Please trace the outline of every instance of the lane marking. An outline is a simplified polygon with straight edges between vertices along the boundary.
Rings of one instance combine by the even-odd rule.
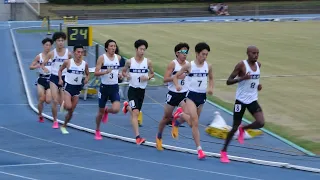
[[[238,178],[255,180],[259,180],[261,179],[249,177],[236,175],[227,173],[223,173],[219,172],[205,170],[182,166],[171,164],[164,163],[153,161],[146,160],[142,159],[134,158],[126,156],[118,155],[110,153],[103,152],[89,149],[79,147],[65,144],[53,141],[40,138],[30,135],[17,131],[4,127],[0,127],[0,128],[17,134],[28,137],[34,139],[42,141],[53,144],[80,150],[98,154],[101,154],[110,156],[124,159],[136,161],[147,163],[154,164],[162,166],[172,167],[182,169],[190,170],[199,172],[203,172],[207,173],[220,175],[234,177]]]
[[[0,171],[1,174],[3,174],[11,176],[18,177],[23,179],[34,180],[40,180],[38,179],[32,178],[20,175],[11,173],[3,172],[5,171]]]
[[[101,170],[79,166],[71,164],[64,163],[55,161],[53,161],[46,159],[40,158],[33,156],[28,155],[7,150],[3,149],[0,149],[0,151],[1,151],[13,154],[20,156],[26,157],[39,160],[46,161],[58,164],[63,165],[80,169],[83,169],[91,171],[103,173],[108,174],[119,176],[135,179],[146,180],[150,180],[145,178],[140,177],[132,176],[124,174],[116,173],[108,171]]]
[[[33,166],[38,166],[51,165],[55,165],[59,163],[32,163],[30,164],[20,164],[6,165],[0,165],[0,168],[13,167],[18,167]]]

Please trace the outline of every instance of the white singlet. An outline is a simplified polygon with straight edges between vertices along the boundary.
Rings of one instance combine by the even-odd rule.
[[[83,59],[79,67],[75,62],[73,58],[71,59],[70,60],[70,64],[69,68],[65,68],[67,69],[67,73],[65,75],[65,82],[72,85],[81,85],[82,83],[82,78],[83,80],[86,64],[86,63]]]
[[[183,93],[188,91],[188,79],[187,81],[188,76],[186,76],[185,79],[178,79],[178,83],[180,84],[182,88],[181,91],[177,91],[175,86],[173,82],[168,82],[168,90],[174,92],[179,93]],[[175,67],[171,75],[172,78],[182,67],[176,59],[172,61],[175,63]],[[186,61],[186,65],[187,64],[190,62]]]
[[[260,76],[260,70],[259,66],[257,62],[255,63],[257,68],[256,72],[252,70],[249,65],[247,60],[243,60],[246,70],[246,74],[250,72],[251,78],[252,79],[244,80],[238,83],[238,86],[236,92],[236,99],[245,104],[249,104],[253,102],[254,101],[258,100],[258,88]]]
[[[51,71],[52,60],[50,58],[46,65],[44,66],[50,71],[47,73],[45,73],[41,67],[39,68],[38,69],[39,74],[42,75],[46,76],[50,75]],[[41,66],[42,65],[44,60],[41,52],[39,55],[40,58],[38,62]]]
[[[205,60],[202,67],[197,67],[197,66],[194,61],[191,61],[191,68],[188,79],[189,81],[189,91],[200,93],[206,93],[207,89],[208,79],[208,74],[209,70],[207,62]]]
[[[147,76],[148,78],[148,62],[147,58],[144,58],[142,62],[138,63],[135,59],[134,57],[129,60],[131,60],[130,67],[130,74],[131,78],[129,83],[129,87],[130,86],[134,88],[138,88],[145,89],[148,83],[148,81],[145,81],[141,82],[140,77],[143,76]]]
[[[63,56],[59,56],[55,48],[54,51],[54,57],[52,61],[51,74],[58,76],[58,72],[60,68],[64,61],[69,59],[68,54],[68,49],[66,48],[65,54]],[[62,73],[63,77],[66,73],[66,69],[64,69]]]
[[[106,54],[103,54],[104,60],[103,66],[102,66],[100,71],[107,71],[108,68],[111,68],[112,70],[111,72],[102,76],[101,77],[101,83],[107,85],[113,85],[118,84],[118,77],[119,69],[120,65],[118,57],[115,53],[114,58],[115,59],[111,60],[109,59]]]

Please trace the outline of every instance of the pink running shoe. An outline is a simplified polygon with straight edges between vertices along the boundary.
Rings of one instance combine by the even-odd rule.
[[[102,138],[101,134],[99,130],[96,130],[95,137],[96,140],[102,140]]]
[[[223,151],[221,151],[220,154],[220,161],[223,163],[229,163],[230,161],[228,158],[227,152]]]
[[[124,106],[122,109],[122,110],[125,115],[128,111],[127,108],[129,104],[126,100],[123,104]]]
[[[39,117],[39,121],[40,123],[44,123],[44,118],[43,117]]]
[[[58,121],[54,121],[53,124],[52,128],[57,129],[59,128],[59,124]]]
[[[244,132],[243,127],[244,126],[240,125],[239,130],[238,142],[241,144],[245,143],[244,142]]]
[[[106,107],[104,113],[102,120],[103,123],[106,123],[108,120],[108,107]]]
[[[173,121],[174,121],[179,118],[181,114],[183,111],[184,110],[180,107],[178,107],[176,111],[173,115]]]
[[[202,152],[204,151],[200,149],[199,151],[198,149],[198,159],[204,159],[206,156],[204,152]]]

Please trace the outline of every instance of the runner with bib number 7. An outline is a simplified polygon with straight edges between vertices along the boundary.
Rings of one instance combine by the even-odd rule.
[[[192,133],[196,146],[198,153],[198,158],[202,160],[206,156],[202,149],[200,145],[200,135],[198,126],[199,124],[199,119],[202,109],[207,97],[206,94],[207,93],[211,95],[213,94],[213,89],[214,85],[212,65],[209,65],[206,60],[210,50],[209,44],[202,42],[195,45],[196,59],[185,65],[177,72],[173,78],[174,84],[178,92],[182,90],[182,86],[178,80],[180,76],[186,72],[188,73],[188,91],[186,95],[186,104],[182,107],[183,111],[181,109],[176,111],[173,121],[174,126],[172,128],[172,137],[177,139],[178,135],[178,129],[179,125],[185,121],[190,125],[192,129]],[[184,118],[177,119],[182,116]]]

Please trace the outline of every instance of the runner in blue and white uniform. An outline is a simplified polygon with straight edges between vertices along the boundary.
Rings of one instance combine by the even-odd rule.
[[[100,76],[101,80],[100,89],[98,93],[99,103],[99,109],[98,113],[96,117],[96,129],[95,140],[99,140],[103,139],[100,133],[100,125],[101,121],[106,123],[108,119],[108,113],[115,114],[119,112],[120,108],[120,103],[119,86],[118,84],[119,78],[122,79],[122,75],[119,75],[120,60],[121,58],[119,55],[115,54],[116,48],[116,43],[113,39],[108,39],[105,44],[105,49],[106,53],[105,53],[98,58],[95,70],[95,76]],[[106,107],[106,104],[109,99],[112,104],[111,108]]]
[[[53,124],[53,128],[58,129],[59,125],[57,121],[57,107],[58,103],[63,109],[63,85],[59,85],[59,80],[58,73],[59,69],[64,62],[65,61],[73,57],[72,56],[71,52],[66,48],[65,47],[66,34],[63,32],[55,32],[53,35],[52,39],[56,45],[56,48],[48,54],[47,58],[44,59],[44,63],[48,63],[46,62],[50,59],[52,59],[51,73],[50,78],[50,87],[52,98],[52,108]],[[41,66],[45,73],[49,72],[47,68],[44,67],[46,66]],[[67,71],[63,71],[63,79],[66,72]]]
[[[60,128],[63,134],[68,134],[66,127],[68,123],[71,119],[78,102],[80,93],[82,89],[83,85],[87,84],[87,83],[89,79],[89,70],[88,65],[83,59],[83,53],[84,49],[83,46],[79,45],[78,46],[74,46],[74,58],[64,61],[58,72],[58,76],[59,80],[58,84],[61,86],[63,85],[63,72],[66,68],[65,78],[64,93],[63,99],[64,97],[64,107],[68,112],[65,118],[64,124]],[[84,77],[84,81],[82,81],[83,79]]]
[[[164,83],[168,83],[168,92],[166,96],[166,103],[164,107],[164,114],[162,119],[159,124],[157,137],[156,138],[156,148],[159,150],[163,150],[162,145],[162,134],[165,127],[172,119],[173,113],[175,107],[181,108],[185,103],[184,99],[185,99],[187,91],[188,91],[188,83],[186,79],[186,73],[179,77],[179,84],[181,85],[182,89],[179,91],[177,91],[175,86],[173,82],[173,78],[174,76],[184,65],[190,63],[186,60],[188,53],[189,49],[189,45],[186,43],[180,43],[175,46],[174,51],[176,58],[170,62],[167,68],[166,72],[164,76]]]
[[[172,136],[176,139],[178,136],[178,127],[185,119],[192,128],[192,133],[196,146],[198,153],[198,158],[201,159],[205,158],[205,155],[200,145],[200,135],[198,126],[199,122],[199,118],[204,104],[206,101],[206,93],[213,95],[213,86],[214,86],[212,66],[208,64],[206,60],[209,52],[210,52],[210,46],[203,42],[199,43],[195,46],[196,60],[190,62],[182,67],[180,71],[177,72],[173,79],[176,89],[179,93],[182,89],[182,85],[179,83],[178,78],[179,77],[186,72],[188,72],[188,91],[186,95],[186,105],[176,111],[174,118],[174,125],[172,128]],[[176,119],[181,116],[184,118]]]
[[[140,137],[139,128],[138,117],[143,104],[144,99],[145,95],[145,89],[147,85],[149,80],[154,77],[154,73],[151,60],[144,57],[145,52],[148,47],[148,43],[144,40],[140,39],[134,42],[134,46],[136,50],[136,55],[130,59],[127,60],[125,66],[122,70],[123,77],[125,77],[129,80],[129,84],[128,95],[129,102],[125,101],[124,104],[123,111],[125,114],[129,111],[131,115],[131,123],[133,127],[136,138],[136,144],[141,144],[145,142],[144,138]],[[127,70],[130,70],[128,75]]]
[[[37,80],[37,84],[38,100],[38,110],[39,122],[44,122],[43,115],[42,117],[43,108],[43,104],[45,101],[48,105],[51,101],[51,93],[49,83],[51,64],[52,63],[51,58],[44,66],[50,71],[46,73],[45,73],[41,67],[43,63],[44,59],[50,51],[53,43],[53,40],[49,38],[46,38],[42,40],[43,48],[43,52],[37,55],[33,61],[30,66],[30,70],[38,69],[39,76]]]
[[[264,117],[262,109],[258,102],[258,91],[262,90],[262,86],[260,83],[260,70],[261,64],[258,60],[259,54],[259,49],[254,46],[248,46],[247,51],[248,59],[240,61],[235,67],[235,68],[229,77],[227,81],[227,85],[232,85],[238,83],[238,86],[236,92],[236,98],[234,106],[233,117],[233,125],[226,138],[225,143],[221,151],[220,161],[224,163],[229,163],[227,152],[227,148],[229,144],[234,136],[235,132],[239,129],[239,133],[238,140],[240,144],[244,143],[244,130],[249,129],[258,129],[264,127]],[[246,109],[252,114],[255,119],[253,123],[245,126],[241,126],[242,119]]]

